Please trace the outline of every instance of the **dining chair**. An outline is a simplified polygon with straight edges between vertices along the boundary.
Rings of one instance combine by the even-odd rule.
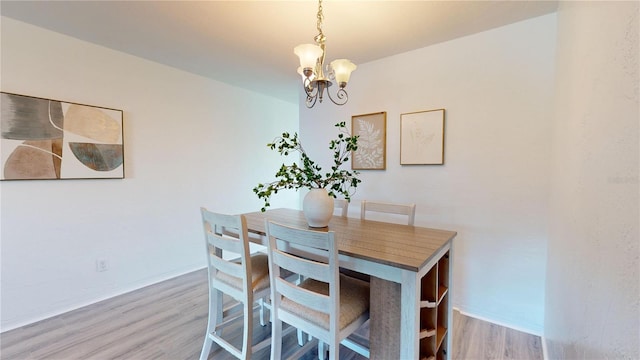
[[[207,359],[214,343],[223,348],[238,359],[249,359],[253,353],[267,347],[270,342],[270,337],[253,345],[253,316],[254,310],[260,310],[260,321],[263,326],[268,322],[263,311],[270,293],[268,266],[268,256],[264,254],[251,254],[248,239],[246,220],[243,215],[228,215],[211,212],[204,208],[200,208],[204,230],[208,267],[209,289],[209,307],[207,331],[199,360]],[[243,318],[243,336],[240,348],[230,343],[228,339],[222,338],[222,331],[224,327]],[[230,296],[233,300],[229,306],[223,309],[223,294]],[[233,311],[237,307],[242,307],[242,311]]]
[[[268,241],[269,267],[271,282],[271,304],[272,328],[271,359],[281,359],[282,351],[282,334],[283,322],[308,334],[319,341],[318,346],[320,354],[324,355],[324,343],[329,346],[329,360],[338,359],[340,343],[368,358],[369,351],[346,337],[361,326],[369,317],[369,286],[366,282],[341,275],[339,269],[337,241],[333,231],[319,231],[295,228],[273,222],[266,219],[265,225]],[[315,342],[309,341],[288,358],[298,358],[304,353],[311,349]],[[283,277],[282,270],[300,275],[304,280],[299,282]]]
[[[343,217],[347,217],[348,212],[349,202],[345,199],[340,199],[334,198],[334,213],[332,214]],[[310,335],[306,338],[302,331],[298,330],[298,345],[303,346],[306,341],[311,339]]]
[[[363,221],[366,217],[367,212],[383,213],[388,214],[407,215],[407,225],[414,225],[415,215],[415,204],[400,204],[379,202],[363,200],[361,202],[361,218]]]
[[[336,212],[342,217],[347,217],[348,212],[349,202],[345,199],[334,199],[334,215]]]
[[[347,217],[348,212],[349,202],[345,199],[340,199],[334,198],[334,214],[343,217]],[[311,339],[310,335],[306,338],[302,331],[298,330],[298,345],[303,346],[306,341]]]

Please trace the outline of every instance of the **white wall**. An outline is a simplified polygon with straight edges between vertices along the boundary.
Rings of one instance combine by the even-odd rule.
[[[205,266],[199,207],[206,206],[215,211],[236,212],[253,211],[262,205],[251,189],[259,182],[271,179],[281,159],[266,148],[266,144],[283,130],[297,131],[297,106],[55,33],[7,18],[1,18],[1,87],[3,91],[124,110],[126,180],[0,181],[1,207],[1,251],[2,331]],[[283,193],[274,198],[273,205],[297,206],[297,195]],[[107,259],[109,271],[95,272],[95,259]]]
[[[552,14],[372,62],[359,65],[348,86],[350,101],[341,108],[329,103],[318,104],[312,109],[301,108],[300,113],[301,137],[312,158],[324,158],[324,164],[330,164],[328,141],[335,136],[334,124],[339,121],[350,121],[352,115],[387,111],[387,163],[385,171],[362,171],[362,182],[350,207],[350,216],[359,216],[359,200],[368,199],[417,204],[416,224],[458,231],[455,247],[453,304],[466,313],[538,334],[543,330],[548,198],[552,133],[556,15]],[[446,108],[445,166],[399,166],[400,113]]]
[[[554,164],[546,294],[545,335],[551,359],[636,359],[640,358],[639,172],[639,47],[639,2],[629,2],[561,2],[558,11],[557,110],[555,122]]]

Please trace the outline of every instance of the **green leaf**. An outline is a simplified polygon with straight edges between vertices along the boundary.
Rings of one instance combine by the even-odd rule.
[[[361,181],[357,177],[358,171],[351,172],[339,169],[342,164],[349,160],[349,152],[357,149],[358,136],[353,136],[346,130],[346,122],[340,122],[334,125],[340,129],[337,138],[329,141],[329,148],[333,153],[334,164],[329,172],[322,172],[322,167],[309,158],[298,138],[298,134],[294,132],[293,136],[287,132],[283,132],[281,137],[276,138],[273,142],[266,144],[270,149],[278,151],[282,155],[287,156],[292,152],[298,152],[300,156],[300,163],[294,162],[290,165],[282,164],[275,175],[276,181],[267,184],[259,183],[252,191],[265,202],[260,211],[265,211],[270,205],[269,201],[272,194],[276,194],[280,190],[318,187],[328,189],[330,195],[335,197],[336,193],[342,194],[348,201]]]

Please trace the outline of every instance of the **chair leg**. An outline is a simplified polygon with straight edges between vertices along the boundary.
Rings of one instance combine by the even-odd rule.
[[[297,337],[299,346],[303,346],[304,345],[306,341],[305,340],[305,333],[298,329],[297,332]]]
[[[325,360],[326,358],[327,352],[328,350],[326,345],[323,341],[319,341],[318,344],[318,360]]]
[[[218,347],[218,344],[214,342],[210,335],[210,334],[214,332],[219,322],[222,321],[223,315],[223,296],[221,292],[216,290],[209,291],[209,304],[208,323],[203,346],[200,357],[200,360],[206,360],[212,350]]]
[[[243,331],[242,354],[244,359],[250,358],[248,354],[252,353],[253,333],[253,303],[245,303],[243,305],[244,319],[243,317],[244,327]]]
[[[309,334],[306,338],[308,338],[305,340],[305,333],[298,329],[297,332],[297,337],[299,346],[303,346],[306,342],[311,340],[311,336]],[[296,284],[298,285],[302,283],[304,279],[304,276],[298,274],[298,278],[296,280]]]
[[[199,360],[207,360],[212,346],[213,341],[212,340],[209,336],[209,330],[207,330],[207,332],[205,340],[200,356]]]
[[[215,331],[218,324],[223,321],[224,311],[223,300],[223,296],[222,291],[214,290],[213,294],[210,294],[210,297],[214,297],[212,303],[210,301],[210,309],[209,307],[210,315],[210,321],[212,325],[210,331],[207,335]],[[222,330],[220,329],[220,334]]]
[[[263,300],[262,298],[258,300],[259,306],[260,307],[259,312],[260,323],[262,327],[266,326],[266,325],[269,320],[265,315],[265,309],[264,298]]]
[[[330,346],[329,351],[329,355],[328,359],[331,360],[338,360],[339,358],[339,343],[336,343],[335,346]]]
[[[272,324],[271,352],[270,359],[281,359],[282,333],[282,324],[281,320],[277,319],[273,319]]]

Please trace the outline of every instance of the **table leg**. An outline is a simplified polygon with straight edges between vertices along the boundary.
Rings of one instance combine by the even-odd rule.
[[[416,273],[404,272],[402,284],[371,276],[370,325],[370,358],[374,360],[403,359],[418,359],[419,303]]]
[[[408,271],[404,271],[402,276],[401,297],[401,307],[400,326],[401,342],[400,355],[398,359],[406,360],[413,359],[418,359],[419,353],[420,302],[420,288],[417,273]]]
[[[401,306],[400,301],[400,284],[371,276],[370,285],[370,360],[377,360],[399,359],[400,353],[400,310]]]

